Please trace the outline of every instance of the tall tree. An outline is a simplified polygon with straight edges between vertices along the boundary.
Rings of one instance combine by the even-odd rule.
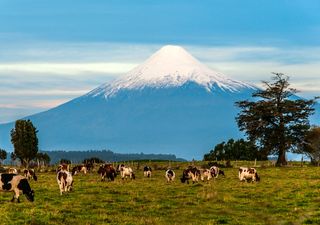
[[[1,149],[0,150],[0,158],[1,162],[0,166],[3,162],[3,159],[4,161],[7,157],[7,152],[5,150]]]
[[[16,156],[21,162],[22,166],[28,167],[30,161],[36,157],[38,150],[38,143],[37,132],[38,132],[30,120],[17,120],[15,124],[15,128],[11,130],[11,141],[14,147],[14,152]]]
[[[306,100],[296,97],[297,90],[289,87],[289,77],[279,73],[274,73],[272,79],[274,82],[263,81],[265,89],[256,91],[252,96],[258,99],[255,101],[250,101],[248,100],[236,102],[236,104],[241,110],[236,119],[240,130],[245,132],[249,139],[249,140],[254,141],[265,153],[278,155],[277,165],[279,166],[287,164],[286,157],[286,151],[297,152],[297,147],[303,140],[306,133],[310,127],[309,120],[309,116],[315,112],[313,106],[315,103],[315,99],[310,100]]]

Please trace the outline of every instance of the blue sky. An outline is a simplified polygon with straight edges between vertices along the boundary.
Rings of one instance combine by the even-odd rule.
[[[211,68],[236,79],[259,84],[261,80],[268,80],[273,72],[283,72],[290,76],[293,87],[300,89],[302,96],[310,97],[320,94],[320,1],[271,0],[259,1],[255,0],[243,1],[212,0],[208,1],[177,1],[173,0],[145,1],[65,0],[0,0],[0,122],[7,122],[29,114],[46,110],[87,92],[99,85],[122,75],[144,60],[163,45],[170,44],[180,45]]]

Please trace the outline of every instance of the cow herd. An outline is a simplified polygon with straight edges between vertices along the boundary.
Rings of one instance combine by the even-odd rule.
[[[9,168],[7,173],[0,173],[1,180],[0,181],[0,191],[11,191],[15,193],[11,201],[15,201],[20,202],[19,198],[21,191],[30,202],[34,201],[34,192],[31,188],[28,181],[32,179],[37,182],[37,177],[33,169],[24,169],[23,172],[24,176],[18,174],[18,170],[14,168]],[[66,164],[60,164],[56,171],[56,178],[60,192],[60,196],[72,190],[74,181],[73,176],[79,173],[87,174],[93,167],[92,165],[78,165],[72,168],[70,173],[70,166]],[[190,166],[182,171],[182,175],[180,179],[182,183],[189,183],[191,180],[193,184],[200,181],[209,181],[221,175],[225,177],[224,171],[217,166],[213,166],[208,169],[199,169],[194,166]],[[119,164],[116,168],[111,164],[101,164],[98,169],[98,173],[101,177],[101,181],[114,181],[118,174],[121,178],[123,180],[131,179],[130,180],[135,179],[135,174],[132,168],[123,164]],[[260,178],[255,168],[239,167],[239,180],[242,181],[252,181],[250,182],[260,181]],[[176,176],[174,170],[169,168],[165,172],[165,177],[168,183],[173,182]],[[143,176],[150,179],[152,175],[152,170],[150,166],[145,166],[143,169]]]

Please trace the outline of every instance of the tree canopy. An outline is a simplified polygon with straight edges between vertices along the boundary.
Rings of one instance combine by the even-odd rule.
[[[21,162],[23,166],[28,167],[30,161],[35,158],[38,152],[38,146],[37,129],[35,128],[30,120],[17,120],[15,124],[15,128],[11,130],[11,141],[14,147],[14,152],[16,156]]]
[[[0,156],[1,164],[3,163],[1,162],[7,158],[7,153],[4,149],[0,149]]]
[[[233,139],[231,139],[226,142],[223,142],[216,145],[214,149],[209,152],[209,153],[204,155],[204,160],[206,161],[221,160],[256,160],[254,159],[261,160],[265,160],[267,159],[267,155],[260,151],[258,149],[252,142],[246,141],[242,139],[236,141]]]
[[[105,161],[97,157],[90,157],[92,158],[84,159],[83,162],[85,164],[89,164],[100,163],[104,163]]]
[[[315,112],[313,106],[315,103],[315,99],[307,100],[300,98],[296,96],[297,90],[289,87],[289,77],[279,73],[275,73],[272,78],[273,82],[263,81],[265,88],[257,91],[251,96],[256,98],[254,102],[248,100],[236,102],[236,104],[240,109],[240,111],[236,118],[240,130],[245,132],[249,140],[255,143],[265,152],[269,154],[274,154],[278,155],[277,165],[287,165],[286,154],[287,151],[298,152],[297,148],[303,140],[306,133],[310,129],[309,116]]]
[[[320,127],[312,127],[306,134],[304,141],[302,143],[302,151],[309,157],[310,157],[312,163],[317,164],[319,164],[320,162]]]

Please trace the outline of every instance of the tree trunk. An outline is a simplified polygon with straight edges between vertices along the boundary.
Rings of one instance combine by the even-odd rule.
[[[22,162],[21,162],[24,167],[24,168],[28,169],[29,167],[29,159],[23,159]]]
[[[286,156],[286,151],[282,149],[283,150],[279,150],[279,153],[277,161],[276,166],[283,166],[287,165]]]

